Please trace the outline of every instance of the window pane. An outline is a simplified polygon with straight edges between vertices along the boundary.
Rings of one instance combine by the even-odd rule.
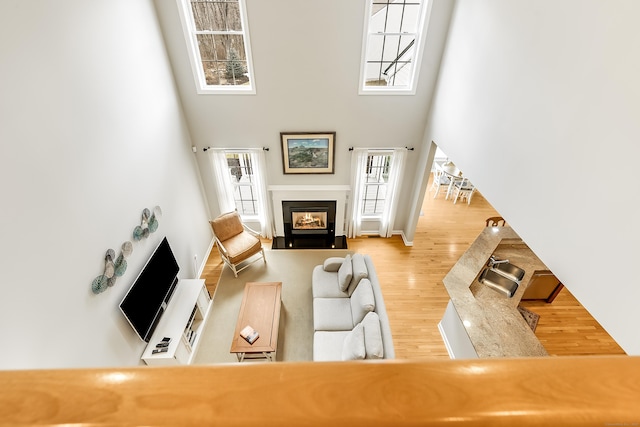
[[[240,85],[247,84],[249,80],[247,73],[247,62],[245,56],[243,37],[238,35],[222,35],[200,34],[197,37],[204,72],[207,84],[222,85]]]
[[[401,32],[418,33],[418,26],[420,15],[420,4],[413,4],[406,4],[405,7],[403,19],[402,21]]]
[[[386,12],[386,26],[384,31],[389,33],[410,32],[417,32],[417,25],[419,17],[420,6],[416,4],[405,4],[400,3],[394,3],[389,5]]]
[[[240,14],[239,5],[237,0],[222,1],[202,0],[192,0],[191,5],[196,31],[241,31],[242,29]]]

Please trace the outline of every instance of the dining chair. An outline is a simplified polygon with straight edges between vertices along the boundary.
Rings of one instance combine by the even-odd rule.
[[[506,222],[506,221],[503,217],[497,216],[495,217],[491,217],[487,218],[486,222],[486,226],[489,227],[489,226],[496,227],[500,225],[500,222],[502,222],[502,226],[505,226]]]
[[[435,190],[434,199],[437,197],[442,187],[445,187],[447,191],[447,196],[448,198],[448,193],[451,182],[450,178],[442,171],[437,169],[432,173],[434,174],[433,181],[431,188],[431,190]]]
[[[470,181],[468,178],[462,178],[453,182],[452,189],[452,194],[454,205],[460,199],[466,200],[468,205],[469,205],[473,195],[476,190],[474,185]]]

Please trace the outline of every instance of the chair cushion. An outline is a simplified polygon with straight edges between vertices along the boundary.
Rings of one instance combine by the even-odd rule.
[[[347,255],[338,271],[338,284],[341,291],[346,292],[351,282],[352,278],[352,272],[353,274],[351,256]]]
[[[352,331],[347,334],[345,338],[342,353],[342,360],[355,360],[364,359],[366,355],[364,337],[364,330],[363,325],[359,323],[354,327]]]
[[[313,318],[315,331],[349,331],[353,329],[354,324],[352,321],[351,304],[349,298],[314,298],[313,303]]]
[[[371,282],[367,279],[362,279],[349,299],[351,306],[351,312],[353,325],[360,323],[368,312],[374,311],[375,307],[375,299]]]
[[[226,213],[221,215],[212,221],[210,223],[215,234],[219,240],[223,242],[230,238],[243,232],[244,230],[240,217],[237,211]]]
[[[236,264],[259,252],[261,248],[261,240],[246,231],[244,231],[239,234],[232,237],[223,242],[225,248],[227,252],[229,260],[232,264]]]
[[[348,289],[345,289],[350,296],[352,294],[358,285],[361,279],[368,277],[368,272],[365,261],[363,255],[359,253],[354,253],[351,258],[352,268],[352,277]]]
[[[366,354],[365,358],[370,359],[383,359],[384,353],[381,330],[379,316],[375,311],[367,313],[362,322],[364,329],[364,337]]]

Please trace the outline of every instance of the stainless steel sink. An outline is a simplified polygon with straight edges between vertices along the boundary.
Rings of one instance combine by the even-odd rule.
[[[478,279],[480,283],[484,284],[497,291],[511,298],[515,293],[518,287],[518,282],[510,279],[489,268],[485,268]]]
[[[519,283],[523,278],[525,274],[524,270],[508,262],[504,263],[494,264],[491,268],[500,274],[510,279]]]

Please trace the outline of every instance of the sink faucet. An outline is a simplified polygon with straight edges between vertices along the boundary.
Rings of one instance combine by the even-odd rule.
[[[498,264],[509,263],[509,261],[508,259],[500,260],[494,255],[492,255],[489,260],[489,267],[493,267],[493,266]]]

